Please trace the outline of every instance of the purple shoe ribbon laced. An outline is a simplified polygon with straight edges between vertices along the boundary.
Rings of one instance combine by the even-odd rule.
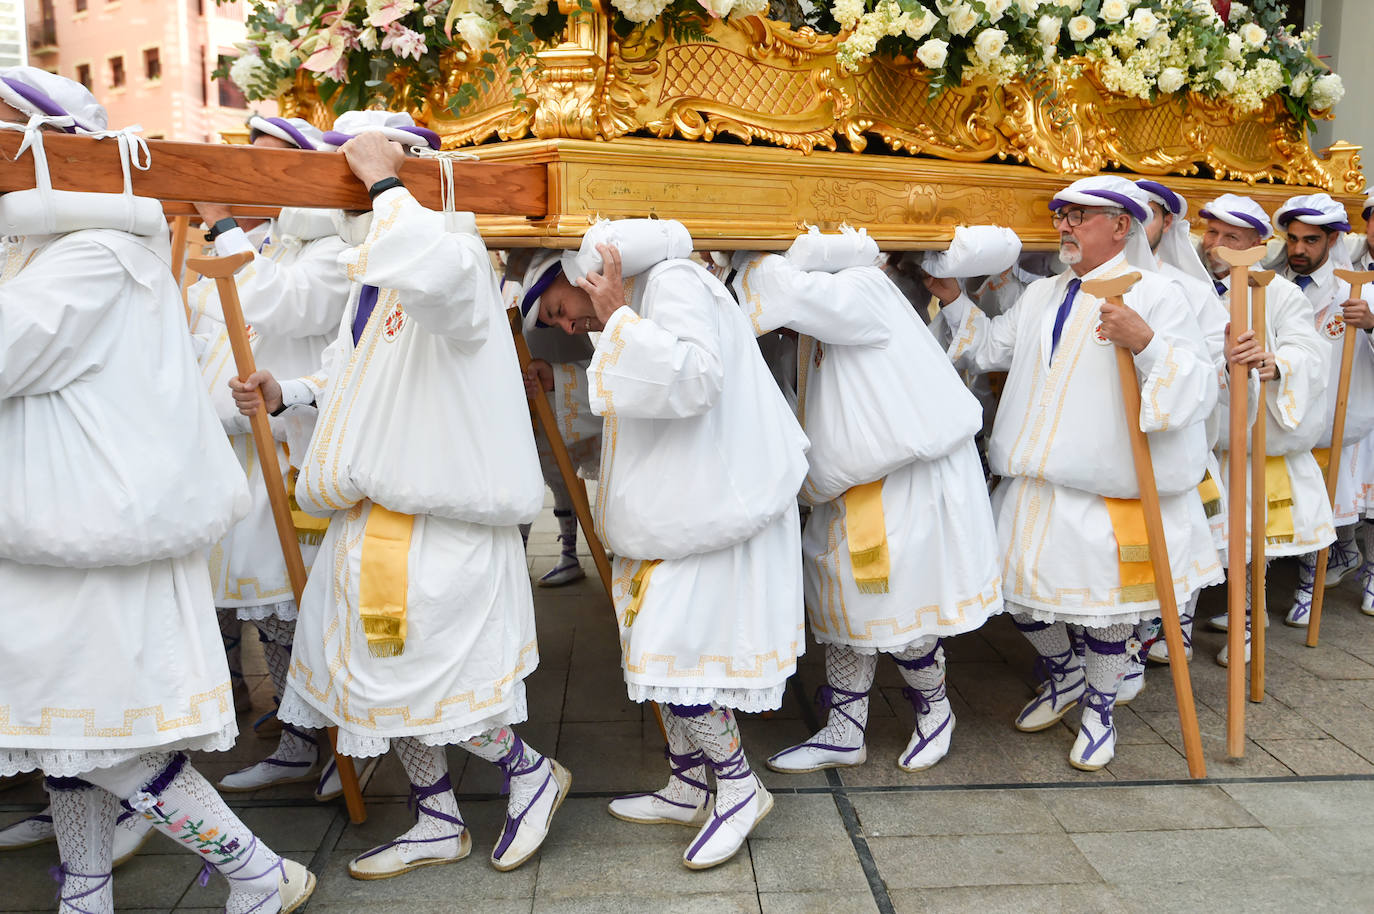
[[[862,736],[866,728],[858,719],[844,709],[848,704],[867,699],[869,693],[865,691],[851,691],[826,684],[818,688],[816,696],[816,704],[825,711],[833,711],[851,722]],[[778,757],[799,749],[814,748],[828,751],[851,752],[857,751],[863,746],[849,746],[808,740],[778,754]]]
[[[76,873],[68,869],[65,863],[49,868],[50,875],[58,885],[58,890],[55,898],[59,901],[59,905],[64,904],[80,914],[96,914],[88,909],[78,906],[74,902],[102,891],[112,878],[112,873],[108,872],[99,874],[86,874]],[[85,879],[99,880],[98,884],[88,890],[67,897],[63,893],[67,877],[75,877]]]
[[[692,787],[705,792],[710,791],[707,783],[689,775],[692,770],[703,767],[707,763],[704,754],[697,750],[683,754],[675,754],[665,745],[664,756],[670,764],[670,778],[674,778]],[[670,799],[658,791],[622,795],[622,800],[643,797],[652,797],[664,803],[685,809],[694,810],[698,808],[696,805]]]
[[[253,860],[258,842],[257,836],[253,836],[246,852],[240,859],[240,864],[232,870],[220,870],[226,879],[233,881],[255,881],[266,876],[274,870],[279,872],[281,881],[287,881],[283,858],[278,856],[276,861],[265,870],[254,875],[236,875],[248,866]],[[260,901],[243,913],[247,914],[256,911],[274,899],[279,898],[279,886],[268,892]],[[201,873],[201,886],[207,885],[211,866],[208,861]]]
[[[903,688],[902,693],[912,705],[916,715],[915,730],[919,738],[913,746],[911,751],[905,754],[901,760],[903,764],[907,763],[922,751],[948,727],[952,717],[950,713],[927,735],[921,728],[922,716],[931,713],[934,702],[944,700],[947,696],[944,682],[932,689],[916,689],[909,686]]]
[[[758,795],[755,789],[746,797],[722,813],[713,808],[707,823],[684,855],[690,860],[707,843],[723,823],[742,810]],[[754,776],[741,747],[725,760],[718,763],[714,761],[710,762],[717,779],[741,779]]]
[[[447,772],[431,786],[422,786],[412,783],[408,807],[415,811],[417,822],[421,814],[457,825],[458,829],[457,833],[431,838],[415,839],[401,837],[360,854],[356,859],[362,860],[403,844],[414,844],[435,843],[459,838],[466,824],[462,819],[425,806],[423,801],[429,798],[452,790],[450,776]]]
[[[49,776],[44,778],[44,783],[47,789],[51,790],[68,791],[94,789],[94,785],[78,777],[53,777]]]
[[[898,666],[911,671],[917,671],[937,666],[939,662],[938,652],[941,646],[941,640],[937,640],[936,645],[927,653],[916,658],[906,659],[893,655],[893,660]]]
[[[533,774],[548,762],[547,757],[540,754],[537,760],[521,768],[525,745],[517,734],[510,752],[497,763],[503,773],[502,794],[509,794],[512,778]],[[501,835],[493,851],[493,859],[500,859],[512,843],[528,811],[533,808],[553,780],[553,769],[550,763],[544,780],[526,805],[524,809],[514,816],[507,814]]]
[[[1127,653],[1127,641],[1102,641],[1085,631],[1083,636],[1086,646],[1093,652],[1099,655],[1123,655]]]
[[[1354,539],[1343,541],[1338,537],[1332,547],[1332,551],[1337,559],[1336,565],[1347,566],[1353,564],[1359,560],[1359,551]]]
[[[1044,682],[1048,685],[1027,708],[1017,720],[1047,701],[1056,706],[1060,695],[1075,688],[1084,681],[1077,655],[1071,650],[1038,658],[1035,667],[1035,675],[1038,681]],[[1061,686],[1061,680],[1067,680],[1072,673],[1079,674],[1076,679]]]
[[[1114,730],[1113,715],[1113,708],[1115,696],[1104,693],[1089,685],[1085,689],[1082,701],[1085,715],[1089,710],[1096,713],[1105,729],[1103,734],[1099,737],[1090,737],[1083,758],[1089,758],[1099,749],[1112,734]]]
[[[1374,596],[1374,561],[1366,560],[1361,567],[1359,572],[1361,580],[1363,594],[1366,596]]]

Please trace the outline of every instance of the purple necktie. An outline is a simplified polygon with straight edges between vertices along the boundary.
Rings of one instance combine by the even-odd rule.
[[[1051,349],[1051,360],[1059,343],[1064,325],[1071,310],[1081,283],[1081,279],[1075,278],[1069,282],[1066,295],[1058,310],[1052,332]]]
[[[379,289],[371,285],[363,285],[359,298],[356,313],[352,325],[352,334],[354,345],[357,345],[377,302]]]

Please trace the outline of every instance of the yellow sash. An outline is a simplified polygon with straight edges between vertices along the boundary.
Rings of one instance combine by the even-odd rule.
[[[1284,456],[1268,456],[1265,462],[1265,486],[1267,506],[1265,533],[1267,543],[1274,544],[1292,542],[1295,536],[1292,514],[1292,496],[1291,481]]]
[[[890,560],[881,495],[883,479],[871,483],[855,486],[845,492],[845,529],[854,579],[859,590],[864,593],[889,593]]]
[[[1221,496],[1219,487],[1215,479],[1211,476],[1210,471],[1207,471],[1203,481],[1198,485],[1197,490],[1202,501],[1206,517],[1213,517],[1221,512]]]
[[[318,518],[303,511],[296,500],[295,491],[299,470],[293,466],[289,472],[287,483],[288,500],[292,518],[298,541],[302,545],[319,545],[322,541],[329,524],[330,518]]]
[[[365,526],[362,548],[359,590],[359,612],[371,655],[377,657],[393,657],[403,654],[407,632],[406,617],[408,578],[408,554],[415,516],[390,511],[374,503]]]
[[[1121,599],[1123,603],[1142,602],[1156,599],[1155,577],[1151,563],[1143,509],[1140,499],[1104,498],[1118,546],[1118,557],[1121,588]]]
[[[631,599],[626,609],[624,623],[627,628],[632,626],[641,608],[651,574],[662,560],[647,560],[641,562],[630,583],[629,590]]]
[[[1328,469],[1330,461],[1330,447],[1326,448],[1313,448],[1312,453],[1320,467],[1324,472]]]

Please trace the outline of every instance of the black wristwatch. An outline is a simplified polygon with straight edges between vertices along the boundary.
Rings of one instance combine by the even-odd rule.
[[[232,217],[225,217],[215,222],[207,232],[207,239],[213,241],[220,235],[232,229],[238,228],[238,222]]]
[[[381,194],[393,188],[405,186],[399,177],[391,176],[382,179],[370,186],[368,190],[369,199],[374,200]]]

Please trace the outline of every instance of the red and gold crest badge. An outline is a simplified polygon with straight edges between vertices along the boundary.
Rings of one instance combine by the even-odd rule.
[[[405,313],[398,301],[387,314],[383,322],[382,331],[383,338],[389,342],[394,341],[404,326],[406,319]]]
[[[1342,314],[1338,311],[1326,320],[1323,324],[1322,331],[1328,339],[1333,340],[1341,339],[1344,335],[1346,327]]]

